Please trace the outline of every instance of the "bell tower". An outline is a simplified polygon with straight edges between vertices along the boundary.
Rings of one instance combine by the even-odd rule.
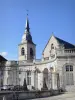
[[[18,60],[21,61],[28,61],[26,62],[30,61],[34,61],[32,60],[35,59],[36,53],[36,46],[33,42],[32,37],[30,31],[29,22],[28,17],[27,15],[25,29],[24,34],[23,34],[21,43],[18,45]]]

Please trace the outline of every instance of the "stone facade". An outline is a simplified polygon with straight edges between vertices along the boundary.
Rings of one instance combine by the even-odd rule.
[[[42,53],[42,58],[40,59],[36,59],[36,46],[33,41],[30,33],[29,22],[28,17],[26,20],[26,24],[25,31],[23,35],[21,43],[18,46],[18,61],[6,61],[5,65],[4,66],[4,71],[5,69],[3,76],[3,86],[11,86],[20,85],[22,86],[24,82],[24,79],[26,79],[26,81],[28,89],[33,90],[40,90],[44,89],[46,90],[53,89],[57,89],[62,88],[67,90],[68,91],[72,90],[71,91],[75,89],[75,56],[75,47],[74,45],[67,42],[54,36],[54,35],[51,36]]]

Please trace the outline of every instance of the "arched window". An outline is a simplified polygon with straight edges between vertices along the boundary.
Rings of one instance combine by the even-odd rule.
[[[30,55],[32,59],[33,57],[33,50],[34,49],[30,48]]]
[[[54,46],[52,42],[51,47],[51,49],[54,49]]]
[[[25,51],[23,47],[21,49],[21,55],[24,55],[25,53]]]

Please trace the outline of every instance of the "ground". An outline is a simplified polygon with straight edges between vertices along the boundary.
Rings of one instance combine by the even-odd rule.
[[[32,99],[30,100],[75,100],[75,92],[65,92],[67,93],[55,96],[48,97],[44,98]]]

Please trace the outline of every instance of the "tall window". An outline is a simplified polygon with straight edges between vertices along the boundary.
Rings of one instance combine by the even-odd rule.
[[[66,74],[66,85],[74,85],[73,72],[73,66],[71,65],[67,65],[65,66]]]
[[[31,85],[31,71],[27,71],[27,85]]]
[[[25,53],[25,51],[23,47],[21,49],[21,55],[24,55]]]
[[[30,48],[30,55],[32,59],[33,57],[33,50],[34,49]]]
[[[51,47],[51,49],[54,49],[54,46],[52,42]]]

